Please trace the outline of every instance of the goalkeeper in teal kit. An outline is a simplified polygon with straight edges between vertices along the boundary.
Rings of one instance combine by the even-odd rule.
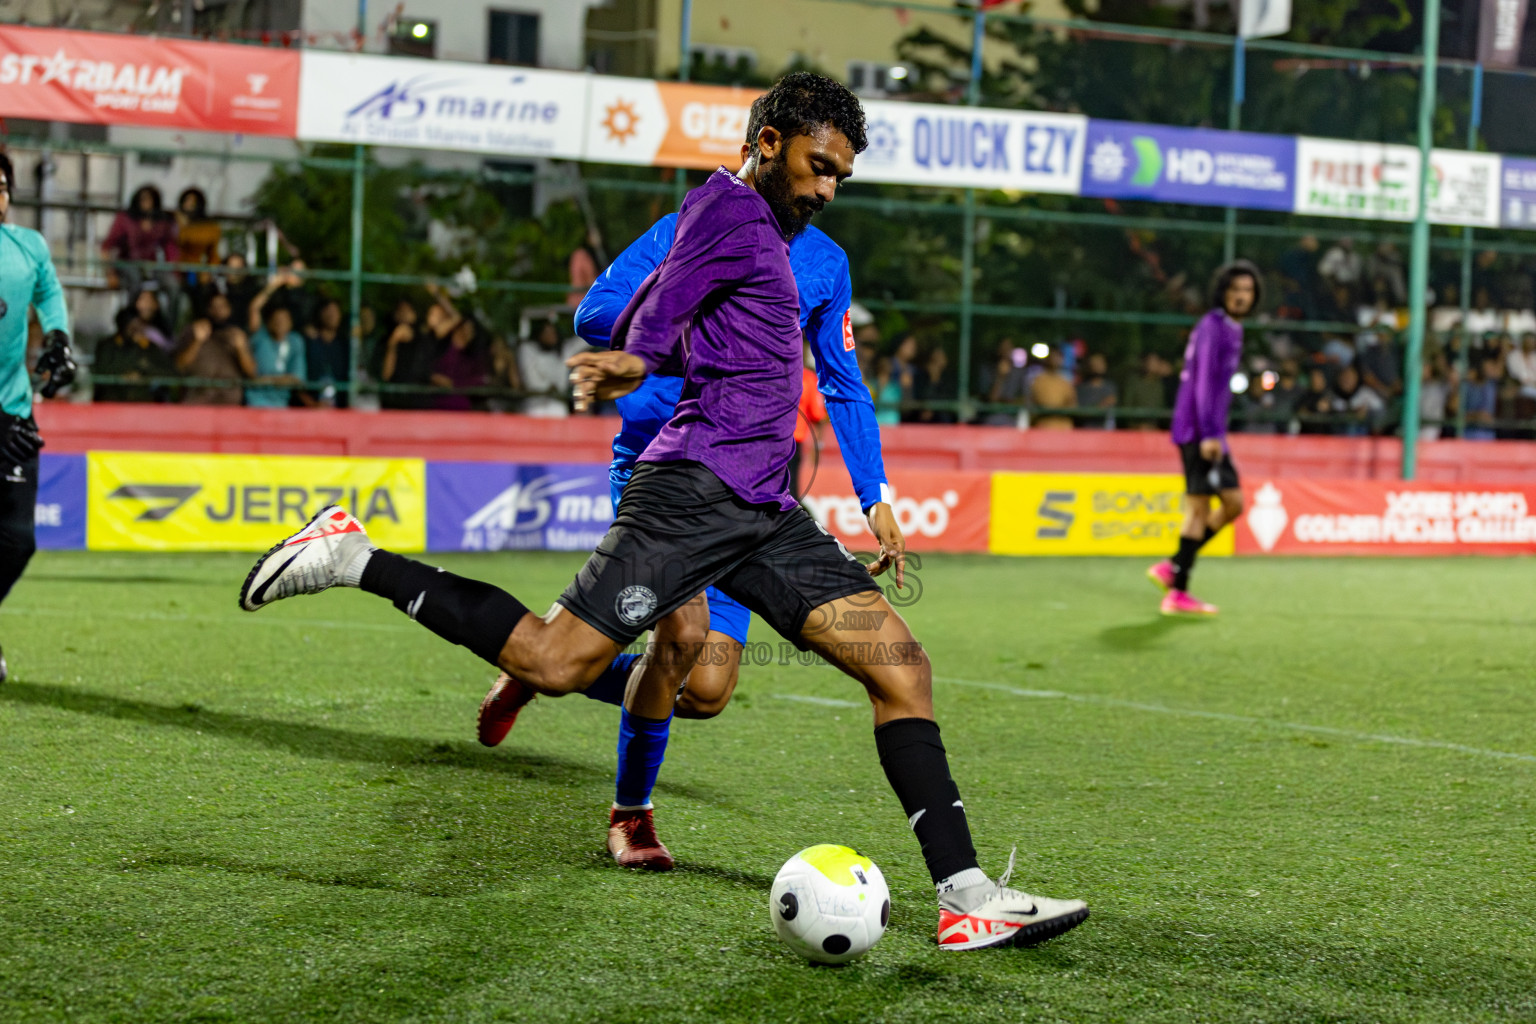
[[[0,601],[5,598],[22,574],[36,547],[34,531],[41,441],[32,412],[32,382],[26,366],[29,308],[35,308],[46,336],[36,370],[47,378],[41,392],[48,398],[73,380],[75,369],[69,346],[67,313],[62,292],[46,242],[38,232],[7,223],[15,175],[10,160],[0,154]],[[9,670],[0,652],[0,682]]]

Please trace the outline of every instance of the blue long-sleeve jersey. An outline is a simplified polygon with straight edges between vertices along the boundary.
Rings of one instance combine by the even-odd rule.
[[[830,237],[815,227],[808,227],[790,242],[789,255],[800,299],[800,322],[814,354],[819,388],[860,503],[865,511],[878,502],[890,500],[873,403],[858,367],[849,318],[852,290],[846,254]],[[594,346],[609,347],[614,323],[642,283],[662,262],[674,242],[677,214],[668,214],[621,253],[588,290],[575,315],[577,334]],[[618,403],[624,424],[613,441],[613,475],[627,478],[637,459],[672,416],[683,387],[683,377],[652,375]]]

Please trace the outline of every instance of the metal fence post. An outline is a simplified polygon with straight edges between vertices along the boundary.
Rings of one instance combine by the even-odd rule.
[[[1233,48],[1233,65],[1228,130],[1239,130],[1241,122],[1241,110],[1245,97],[1246,55],[1245,38],[1237,34]],[[1225,211],[1225,228],[1223,250],[1223,263],[1230,263],[1236,258],[1236,207],[1228,206]]]
[[[1455,378],[1457,389],[1455,432],[1457,439],[1464,438],[1466,421],[1464,404],[1460,398],[1461,382],[1465,381],[1468,372],[1470,343],[1466,326],[1471,305],[1474,229],[1469,225],[1463,228],[1463,242],[1460,281],[1460,303],[1462,344],[1457,354]],[[1467,136],[1467,150],[1476,150],[1482,112],[1483,88],[1483,67],[1479,62],[1473,69],[1471,110]]]
[[[364,199],[366,178],[365,149],[360,145],[354,147],[352,175],[352,196],[349,281],[350,351],[351,379],[348,392],[355,396],[362,369],[362,325],[361,310],[362,298]]]
[[[691,75],[691,27],[693,0],[682,0],[679,39],[679,82],[689,82]],[[685,168],[676,167],[675,171],[674,204],[679,211],[688,190]]]
[[[1426,299],[1430,234],[1427,207],[1431,166],[1433,120],[1435,109],[1440,0],[1424,0],[1423,58],[1419,96],[1418,145],[1420,164],[1417,188],[1418,206],[1413,228],[1409,290],[1410,322],[1404,373],[1404,403],[1402,423],[1402,479],[1410,482],[1416,475],[1420,419],[1421,367],[1427,315]]]
[[[976,244],[976,197],[974,188],[966,188],[964,194],[958,368],[957,373],[957,398],[960,404],[958,418],[962,423],[969,419],[973,410],[970,392],[971,360],[973,344],[975,250]],[[969,106],[976,107],[980,101],[986,14],[979,6],[973,16],[973,50],[967,100]]]

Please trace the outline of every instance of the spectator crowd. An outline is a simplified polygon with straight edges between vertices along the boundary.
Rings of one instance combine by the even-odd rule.
[[[348,406],[359,383],[385,408],[512,411],[541,417],[571,414],[566,358],[586,345],[562,328],[599,269],[588,247],[572,257],[567,305],[524,320],[525,338],[498,333],[466,300],[436,285],[398,299],[386,317],[362,308],[356,365],[348,315],[335,295],[307,283],[302,262],[258,275],[237,251],[219,259],[222,237],[201,190],[186,189],[168,213],[156,188],[145,185],[116,217],[101,250],[111,267],[107,283],[125,296],[111,335],[97,342],[92,368],[95,400],[273,407]],[[1363,255],[1349,236],[1324,245],[1305,235],[1269,270],[1277,306],[1249,324],[1244,367],[1234,379],[1233,429],[1262,433],[1370,435],[1395,432],[1402,420],[1405,263],[1392,241],[1380,242]],[[884,338],[874,317],[856,303],[850,320],[859,364],[882,424],[972,422],[1044,429],[1164,429],[1179,385],[1177,360],[1154,350],[1117,366],[1083,339],[1006,335],[985,343],[971,370],[964,402],[950,347],[903,328]],[[1472,316],[1461,322],[1456,282],[1438,282],[1441,298],[1424,356],[1419,401],[1422,436],[1536,437],[1536,313],[1509,313],[1536,307],[1530,276],[1506,271],[1491,251],[1477,256]],[[1202,311],[1192,290],[1185,312]],[[163,271],[143,263],[184,264]],[[1355,323],[1351,331],[1314,328]]]

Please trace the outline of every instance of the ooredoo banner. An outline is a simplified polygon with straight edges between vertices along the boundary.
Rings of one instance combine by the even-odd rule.
[[[265,48],[126,35],[0,26],[0,115],[35,119],[294,137],[299,100],[300,60],[298,53]]]
[[[911,551],[955,552],[987,551],[990,508],[991,473],[975,471],[928,471],[892,469],[889,481],[896,495],[891,506]],[[847,471],[839,461],[820,465],[803,500],[812,515],[850,550],[872,552],[877,548]]]
[[[302,59],[303,84],[298,125],[299,139],[573,159],[583,157],[583,122],[590,76],[533,69],[305,50]]]
[[[1531,554],[1536,551],[1536,486],[1465,486],[1337,480],[1274,479],[1246,487],[1247,510],[1237,527],[1237,551],[1242,554],[1379,555]]]
[[[1025,555],[1135,555],[1147,557],[1169,556],[1176,550],[1183,517],[1184,478],[1176,474],[1066,474],[993,473],[990,551],[1000,554]],[[1227,555],[1233,553],[1232,531],[1220,532],[1202,551],[1207,555]]]
[[[606,464],[508,464],[465,462],[431,462],[427,468],[427,547],[433,551],[551,550],[592,551],[605,534],[614,517]]]

